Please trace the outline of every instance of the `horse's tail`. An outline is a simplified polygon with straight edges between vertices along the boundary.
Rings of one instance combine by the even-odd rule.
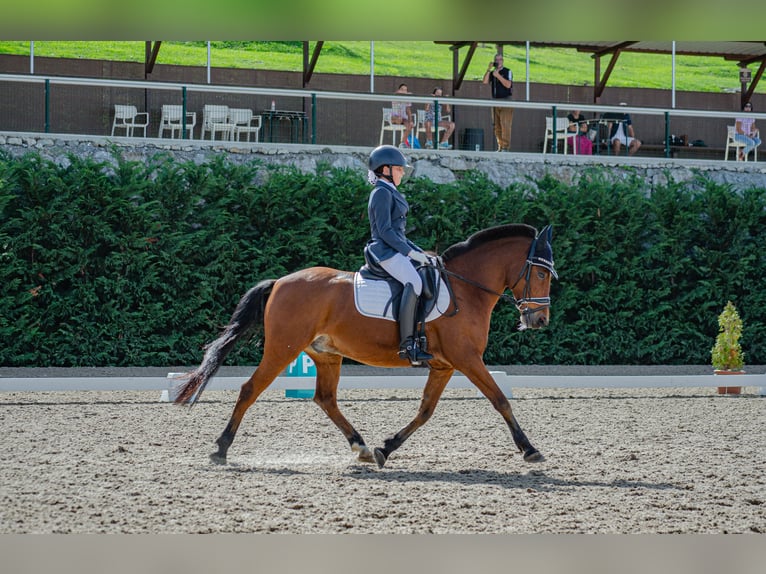
[[[196,402],[209,381],[219,369],[225,358],[238,340],[255,329],[262,327],[266,303],[272,291],[276,280],[270,279],[262,281],[248,291],[240,300],[228,324],[217,339],[205,347],[205,354],[202,362],[198,368],[188,375],[188,380],[178,387],[175,391],[174,403],[192,405]]]

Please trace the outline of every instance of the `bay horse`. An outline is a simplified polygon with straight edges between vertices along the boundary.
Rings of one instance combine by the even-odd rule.
[[[409,367],[409,360],[398,357],[399,335],[397,322],[364,316],[355,309],[353,290],[354,273],[323,267],[307,268],[279,278],[261,281],[247,292],[238,303],[228,324],[217,339],[206,346],[203,361],[176,389],[175,403],[193,405],[237,341],[257,329],[263,329],[263,353],[261,362],[251,377],[242,386],[229,422],[217,440],[218,450],[209,456],[214,463],[225,464],[228,450],[247,410],[283,370],[303,351],[313,359],[317,373],[314,400],[344,435],[361,462],[375,462],[381,469],[389,456],[428,420],[455,370],[459,370],[486,396],[508,425],[515,444],[527,462],[541,461],[544,457],[530,442],[513,415],[510,404],[490,374],[482,359],[487,343],[492,310],[500,298],[513,301],[520,313],[520,329],[545,327],[549,321],[551,279],[556,276],[551,247],[552,227],[546,226],[539,234],[535,228],[522,224],[508,224],[482,230],[445,250],[441,257],[442,271],[450,280],[453,297],[448,312],[425,324],[429,350],[433,357],[417,415],[411,422],[372,451],[337,406],[337,392],[343,356],[368,365],[383,367]],[[512,298],[502,292],[507,289],[512,292]]]

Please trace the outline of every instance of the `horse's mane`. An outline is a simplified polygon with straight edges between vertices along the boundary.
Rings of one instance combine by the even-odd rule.
[[[533,239],[538,235],[536,229],[526,224],[507,224],[482,230],[475,233],[465,240],[451,246],[444,251],[441,256],[444,262],[471,251],[489,242],[510,237],[523,236]]]

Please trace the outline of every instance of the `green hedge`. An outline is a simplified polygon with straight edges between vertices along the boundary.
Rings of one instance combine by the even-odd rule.
[[[362,249],[368,237],[366,206],[369,187],[363,173],[320,167],[316,176],[257,163],[237,165],[223,158],[208,164],[182,163],[160,154],[147,165],[116,158],[113,164],[72,157],[65,168],[32,154],[16,159],[0,156],[0,278],[5,291],[0,303],[0,366],[133,366],[197,364],[204,344],[215,337],[245,290],[260,280],[316,264],[356,270],[363,262]],[[738,192],[703,178],[651,188],[640,176],[610,182],[599,167],[585,171],[578,185],[568,185],[549,177],[533,183],[501,188],[474,171],[449,186],[418,178],[405,184],[411,207],[409,236],[422,247],[440,251],[480,229],[507,222],[554,225],[554,252],[560,280],[553,285],[552,325],[546,330],[518,332],[516,310],[501,305],[494,311],[487,364],[708,364],[717,328],[717,315],[731,299],[745,321],[742,342],[749,364],[766,364],[766,296],[760,287],[766,268],[762,246],[766,245],[766,188]],[[230,356],[229,363],[258,363],[260,348],[252,343],[241,347]]]

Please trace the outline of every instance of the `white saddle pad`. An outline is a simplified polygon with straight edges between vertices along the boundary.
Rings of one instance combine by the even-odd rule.
[[[354,298],[357,311],[364,316],[376,318],[381,318],[394,321],[391,299],[391,290],[386,280],[367,280],[360,273],[356,272],[354,278]],[[450,302],[449,291],[440,277],[439,282],[437,303],[425,320],[428,322],[438,318],[447,312]]]

